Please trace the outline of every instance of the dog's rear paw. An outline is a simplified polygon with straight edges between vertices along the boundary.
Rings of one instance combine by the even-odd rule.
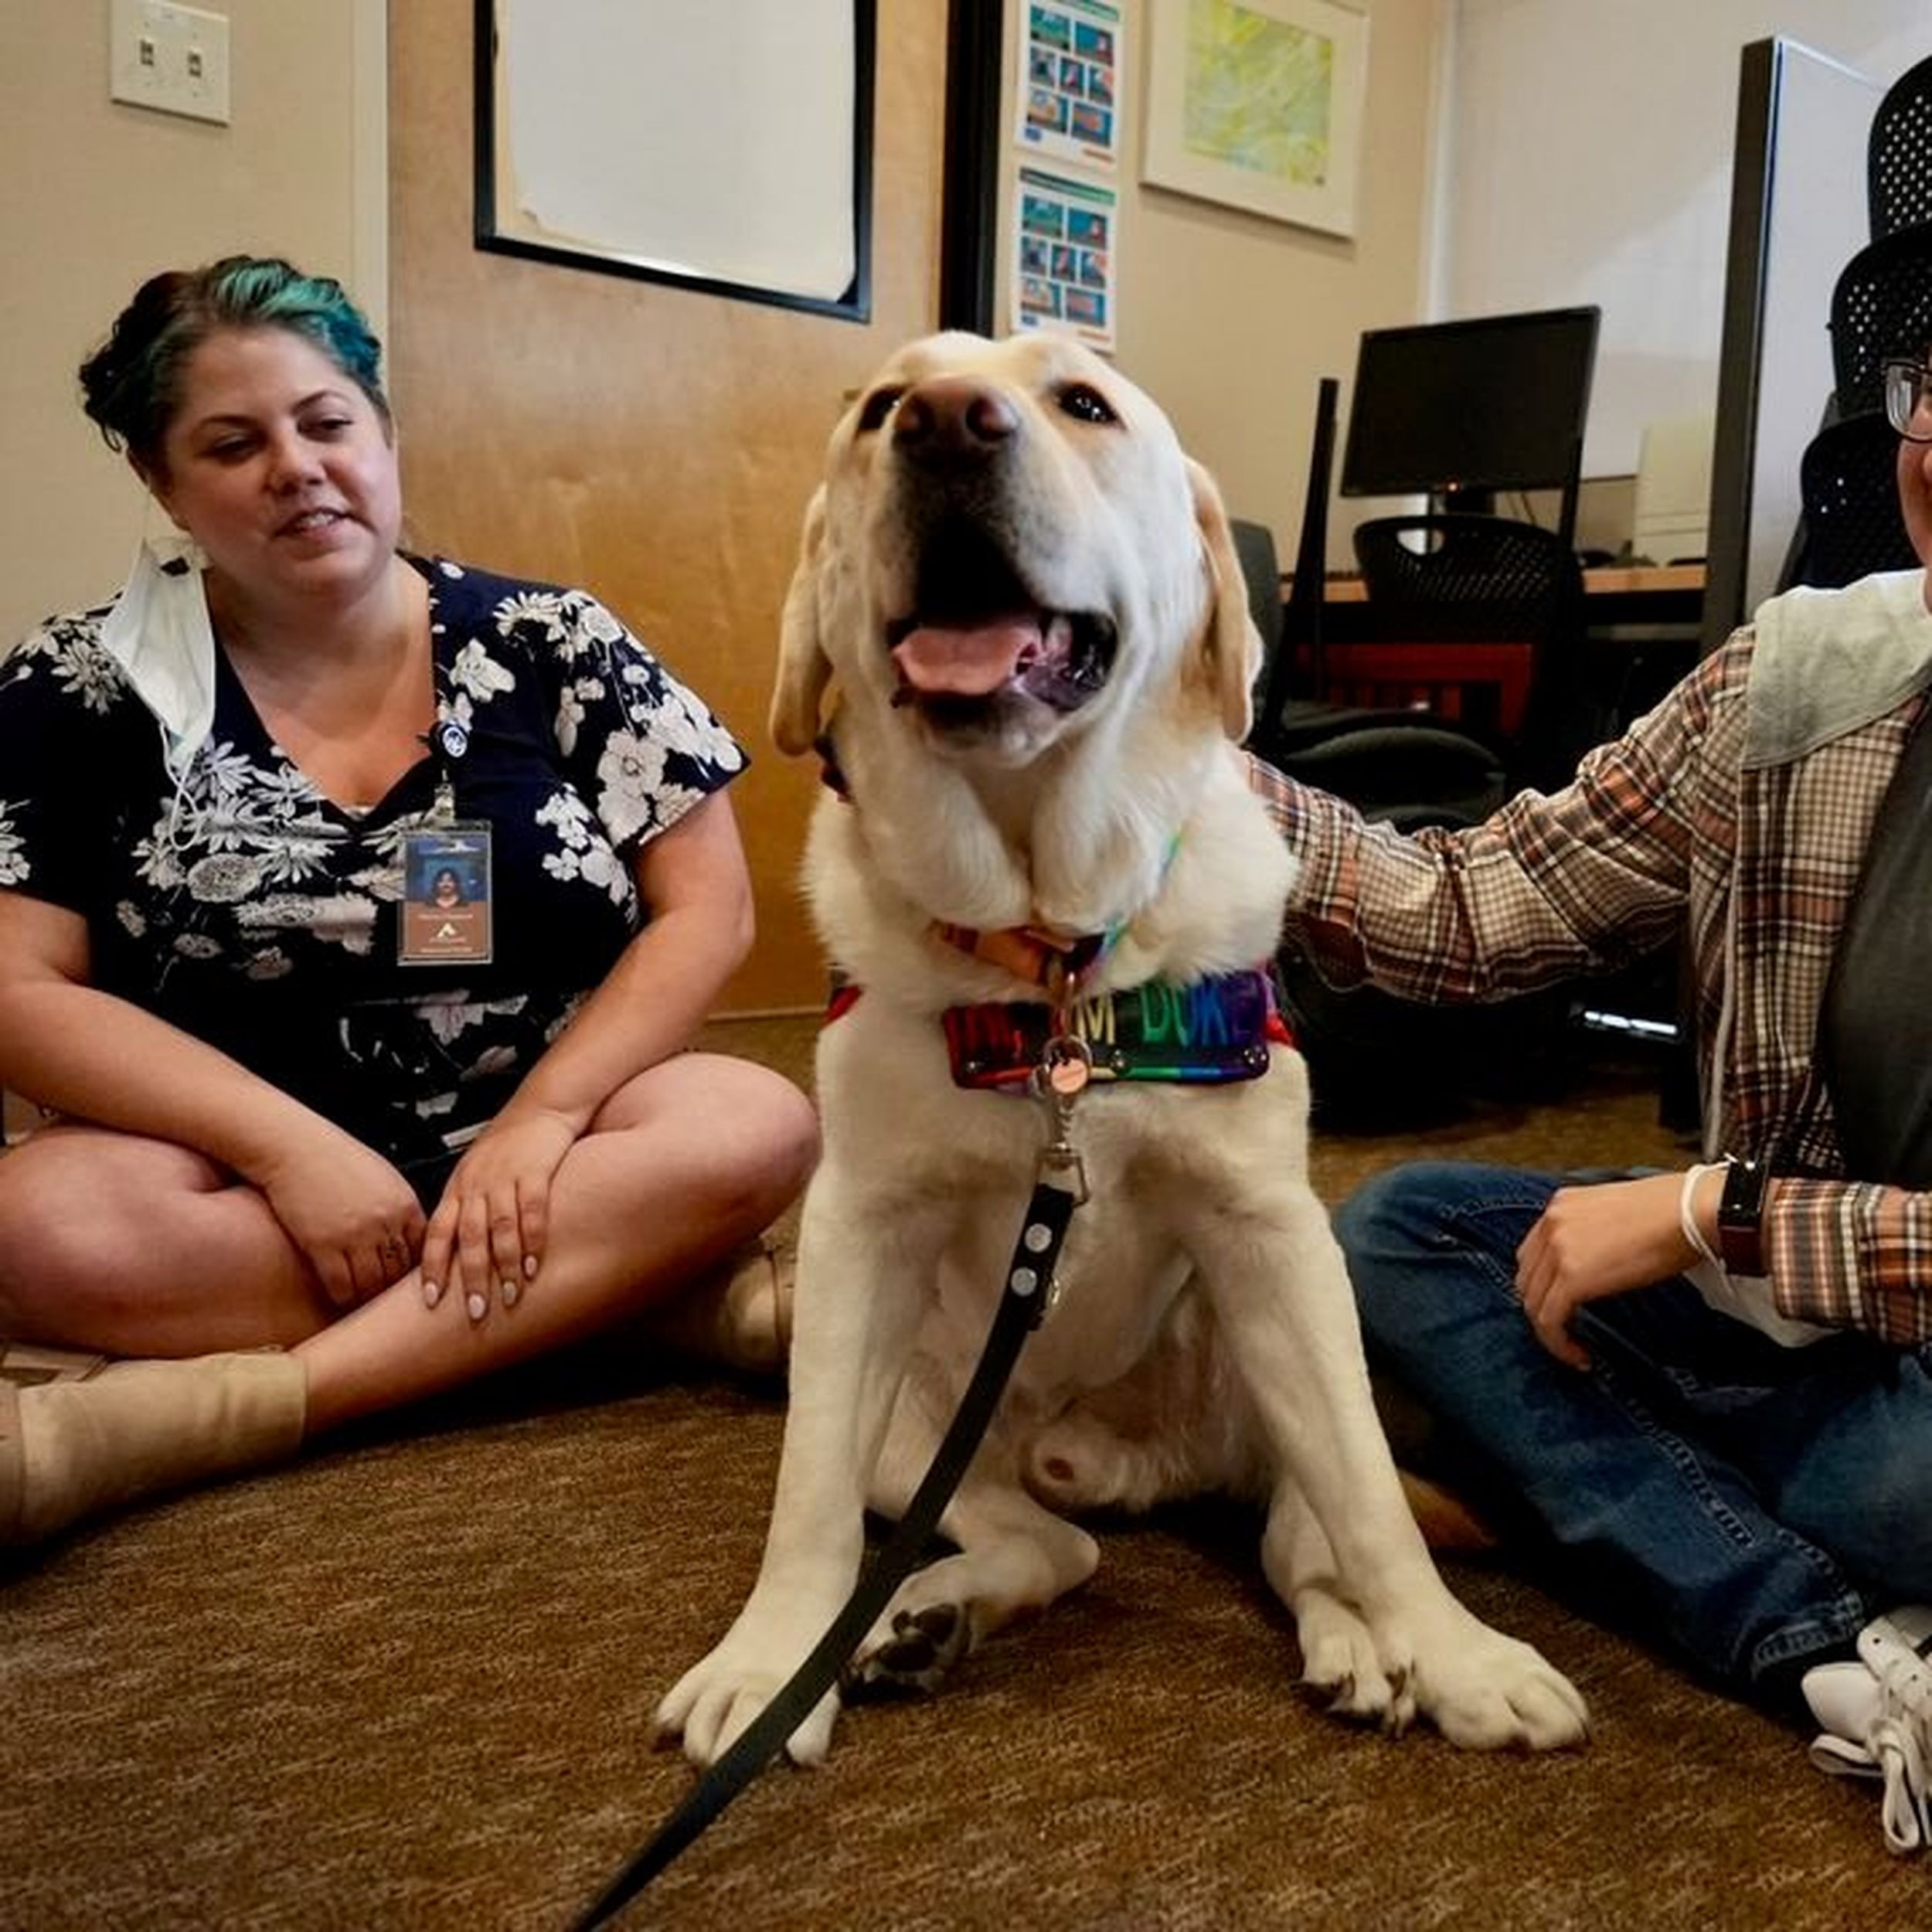
[[[1406,1728],[1414,1713],[1406,1670],[1386,1671],[1369,1630],[1353,1609],[1325,1590],[1311,1587],[1303,1592],[1297,1604],[1298,1638],[1304,1655],[1303,1689],[1332,1714],[1399,1734]]]
[[[970,1651],[970,1620],[957,1604],[941,1603],[915,1611],[903,1608],[894,1613],[884,1633],[876,1632],[854,1656],[842,1676],[841,1688],[847,1697],[855,1699],[898,1695],[928,1695],[937,1690],[948,1672]]]

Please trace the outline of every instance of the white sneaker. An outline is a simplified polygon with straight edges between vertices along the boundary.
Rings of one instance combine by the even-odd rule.
[[[1801,1689],[1822,1730],[1810,1747],[1811,1762],[1826,1773],[1883,1781],[1882,1817],[1886,1845],[1896,1854],[1910,1854],[1932,1842],[1932,1606],[1906,1606],[1869,1624],[1858,1638],[1859,1660],[1821,1665],[1804,1673]]]

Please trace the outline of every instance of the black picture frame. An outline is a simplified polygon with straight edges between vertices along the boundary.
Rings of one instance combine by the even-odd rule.
[[[852,224],[854,272],[842,294],[830,300],[645,262],[617,252],[537,240],[504,231],[497,204],[497,0],[475,0],[473,39],[474,245],[478,249],[563,267],[663,284],[719,298],[751,301],[864,324],[870,320],[873,124],[876,46],[876,0],[849,0],[854,12],[854,74]]]
[[[998,202],[1005,12],[1003,0],[949,0],[944,169],[941,222],[939,326],[988,335],[994,331],[998,233]]]

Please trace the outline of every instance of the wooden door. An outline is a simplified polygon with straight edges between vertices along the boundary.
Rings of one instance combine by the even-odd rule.
[[[478,250],[473,245],[472,0],[411,0],[390,10],[391,335],[387,361],[401,439],[410,543],[486,567],[579,585],[607,602],[726,720],[753,754],[754,767],[732,788],[758,893],[759,943],[724,1001],[735,1012],[813,1005],[822,998],[825,972],[796,890],[798,859],[817,773],[778,758],[764,732],[778,614],[825,437],[851,391],[903,340],[936,326],[943,174],[947,11],[934,0],[879,0],[872,177],[872,317],[866,325]]]

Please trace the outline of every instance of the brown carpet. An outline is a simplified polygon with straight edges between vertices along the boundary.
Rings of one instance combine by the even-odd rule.
[[[189,1497],[92,1531],[0,1578],[0,1929],[185,1928],[563,1928],[688,1788],[682,1761],[649,1748],[656,1697],[726,1628],[756,1568],[779,1441],[781,1405],[770,1393],[668,1372],[604,1347],[322,1450],[293,1469]],[[1301,1700],[1288,1621],[1259,1578],[1251,1518],[1216,1506],[1106,1530],[1100,1573],[1038,1623],[992,1643],[935,1700],[848,1712],[825,1770],[768,1773],[622,1920],[626,1927],[917,1932],[986,1929],[1432,1928],[1470,1932],[1799,1932],[1932,1923],[1932,1866],[1886,1856],[1872,1793],[1811,1772],[1798,1739],[1566,1611],[1500,1564],[1449,1566],[1451,1582],[1478,1613],[1539,1645],[1579,1682],[1597,1722],[1587,1751],[1535,1760],[1468,1756],[1422,1732],[1397,1742],[1345,1728]],[[1561,1164],[1678,1157],[1644,1077],[1619,1071],[1555,1108],[1478,1109],[1458,1124],[1402,1141],[1318,1139],[1318,1181],[1330,1199],[1370,1170],[1420,1150]],[[797,1069],[801,1029],[767,1022],[718,1029],[723,1043]]]

